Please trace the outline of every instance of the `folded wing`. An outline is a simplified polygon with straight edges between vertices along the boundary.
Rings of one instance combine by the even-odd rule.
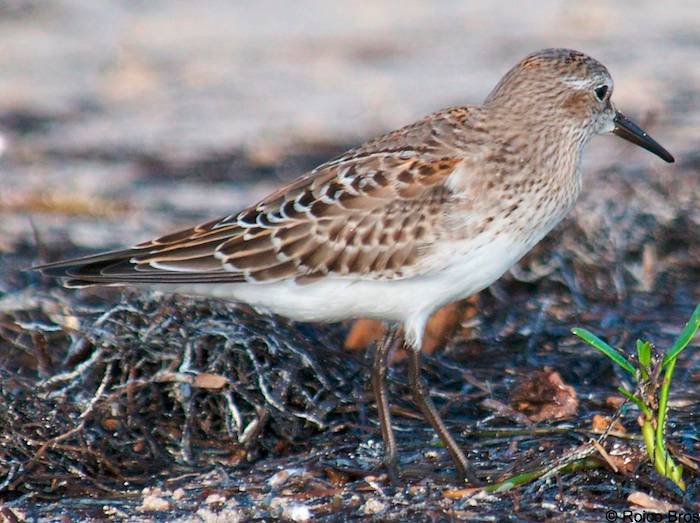
[[[50,275],[68,279],[67,286],[78,286],[100,284],[147,283],[271,282],[290,278],[302,281],[328,275],[384,280],[405,278],[416,274],[422,248],[436,240],[444,214],[444,202],[452,197],[446,179],[460,166],[461,158],[437,147],[430,149],[406,146],[396,147],[394,135],[388,135],[323,165],[285,186],[253,206],[237,214],[164,236],[128,249],[45,265],[37,268]]]

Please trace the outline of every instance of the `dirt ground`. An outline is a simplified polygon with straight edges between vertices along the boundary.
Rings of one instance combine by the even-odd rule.
[[[374,467],[381,456],[381,440],[367,379],[372,350],[346,351],[343,344],[351,324],[306,326],[223,302],[111,289],[69,291],[25,268],[39,262],[129,245],[188,224],[227,214],[360,141],[444,106],[481,100],[503,72],[527,51],[554,45],[582,49],[608,65],[616,81],[614,100],[677,157],[671,166],[614,137],[596,138],[586,156],[584,193],[574,213],[509,274],[460,310],[458,325],[446,345],[424,359],[431,392],[480,477],[489,482],[557,462],[599,436],[592,430],[618,411],[618,386],[629,382],[622,372],[569,333],[579,325],[630,351],[641,336],[666,349],[700,300],[700,68],[700,9],[691,2],[539,2],[519,11],[493,2],[366,2],[155,2],[145,3],[13,0],[0,6],[0,405],[0,516],[38,521],[137,520],[165,521],[338,520],[598,521],[610,510],[699,512],[700,354],[697,343],[682,355],[674,379],[667,435],[675,454],[686,458],[686,493],[663,480],[642,458],[634,407],[619,412],[622,427],[603,441],[606,452],[630,465],[615,470],[602,458],[584,470],[556,473],[500,494],[455,485],[449,458],[410,400],[404,363],[398,355],[389,375],[405,486],[390,486]]]

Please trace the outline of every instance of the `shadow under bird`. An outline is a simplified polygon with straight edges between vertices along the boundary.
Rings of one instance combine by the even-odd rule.
[[[353,318],[375,318],[403,326],[408,353],[409,377],[415,403],[439,436],[452,457],[459,479],[477,483],[462,449],[453,438],[431,400],[420,375],[420,351],[426,321],[439,307],[481,291],[501,276],[551,230],[571,210],[581,190],[581,152],[594,135],[613,133],[673,163],[673,155],[617,110],[611,100],[613,81],[607,69],[592,57],[569,49],[548,49],[530,54],[506,73],[482,104],[447,108],[407,126],[374,139],[318,167],[240,212],[125,249],[35,267],[46,274],[65,279],[68,286],[136,284],[171,292],[212,296],[243,302],[301,321],[335,321]],[[395,329],[377,348],[372,369],[372,383],[385,450],[384,464],[392,481],[397,478],[397,446],[391,422],[386,384],[387,356],[396,334]]]

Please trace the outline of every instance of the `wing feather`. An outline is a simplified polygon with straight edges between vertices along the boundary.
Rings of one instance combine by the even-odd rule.
[[[37,267],[48,274],[68,278],[76,284],[143,282],[267,282],[290,278],[306,281],[326,274],[371,279],[391,279],[408,277],[422,270],[418,262],[425,246],[439,239],[445,216],[445,206],[455,199],[447,179],[458,169],[464,170],[463,151],[448,148],[440,137],[455,126],[455,119],[465,119],[467,113],[462,109],[456,113],[445,112],[375,140],[325,164],[281,188],[242,212],[142,243],[133,248]]]

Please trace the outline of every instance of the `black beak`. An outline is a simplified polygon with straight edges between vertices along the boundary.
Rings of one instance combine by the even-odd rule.
[[[614,119],[615,127],[612,132],[620,137],[645,149],[653,153],[668,163],[672,163],[676,160],[668,151],[652,138],[648,134],[632,121],[625,116],[617,111]]]

